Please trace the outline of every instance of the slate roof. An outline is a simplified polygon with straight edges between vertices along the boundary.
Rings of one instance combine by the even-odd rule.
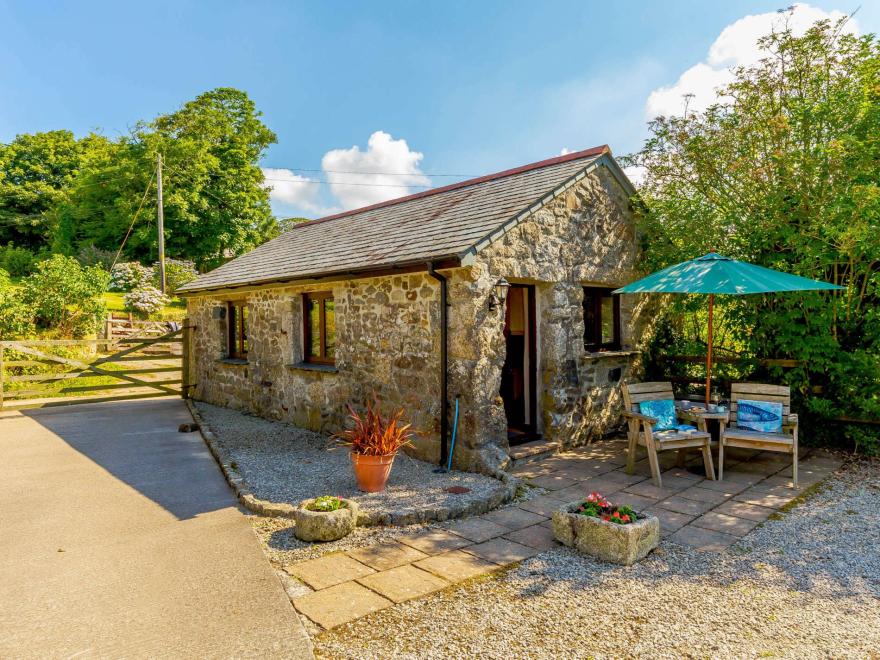
[[[601,146],[338,214],[298,225],[286,233],[207,273],[179,289],[181,293],[248,285],[360,273],[450,259],[459,261],[469,253],[475,253],[501,231],[519,222],[598,164],[608,165],[632,194],[632,188],[612,157],[608,146]]]

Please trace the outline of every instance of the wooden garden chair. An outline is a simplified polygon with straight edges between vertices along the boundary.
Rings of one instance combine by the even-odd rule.
[[[737,447],[787,453],[792,455],[792,475],[794,486],[798,486],[798,416],[790,411],[790,388],[786,386],[750,383],[734,383],[731,387],[730,417],[727,429],[722,424],[719,440],[719,480],[723,478],[724,452],[725,447]],[[777,433],[757,431],[739,427],[737,423],[737,413],[739,401],[748,400],[782,403],[782,432]]]
[[[665,431],[653,431],[653,425],[659,420],[641,414],[639,404],[645,401],[670,399],[675,401],[671,382],[648,382],[635,384],[622,384],[625,409],[623,413],[628,425],[628,441],[627,473],[632,474],[635,462],[637,445],[645,446],[647,452],[653,481],[656,486],[661,487],[662,483],[657,453],[665,450],[699,448],[702,452],[707,480],[715,480],[713,461],[710,448],[711,435],[703,429],[688,431],[669,430]]]

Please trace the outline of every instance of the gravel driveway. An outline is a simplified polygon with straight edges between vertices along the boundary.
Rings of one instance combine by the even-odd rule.
[[[832,478],[818,495],[776,520],[770,520],[723,553],[702,553],[665,541],[657,552],[635,567],[624,568],[596,562],[563,548],[544,553],[499,577],[486,579],[387,609],[318,636],[315,641],[319,658],[445,658],[449,657],[526,658],[649,657],[788,657],[792,658],[875,657],[880,640],[880,465],[851,465]]]

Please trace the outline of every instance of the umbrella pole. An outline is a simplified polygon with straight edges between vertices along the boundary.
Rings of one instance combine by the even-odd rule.
[[[706,379],[705,401],[707,409],[710,402],[712,367],[713,337],[713,322],[714,300],[714,294],[710,294],[709,299],[708,322],[708,341]]]

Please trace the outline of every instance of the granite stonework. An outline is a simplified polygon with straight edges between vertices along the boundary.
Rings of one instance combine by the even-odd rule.
[[[640,344],[652,316],[647,297],[625,296],[621,301],[622,351],[589,354],[583,347],[583,286],[619,286],[637,278],[638,244],[627,192],[601,167],[536,211],[529,218],[474,254],[464,258],[462,267],[440,271],[449,278],[448,303],[449,397],[460,401],[460,416],[454,462],[458,468],[493,472],[507,463],[507,422],[499,393],[505,350],[503,309],[490,309],[490,297],[499,278],[535,286],[537,324],[538,432],[564,446],[577,446],[598,437],[618,423],[621,406],[619,382],[639,376]],[[192,334],[193,397],[201,401],[243,409],[321,432],[336,432],[345,422],[347,404],[359,405],[374,392],[387,408],[403,406],[419,435],[409,453],[434,462],[439,456],[440,336],[438,282],[424,272],[380,277],[256,288],[249,291],[191,295],[188,299],[189,321],[196,327]],[[336,314],[336,361],[333,369],[316,370],[303,367],[303,292],[333,291]],[[249,301],[249,352],[246,364],[226,360],[226,323],[219,310],[236,297]]]
[[[604,521],[598,518],[572,512],[580,503],[572,503],[553,513],[552,522],[554,538],[568,547],[601,560],[628,566],[645,557],[660,543],[660,520],[654,516],[646,516],[633,523],[624,525]]]
[[[357,524],[359,507],[357,503],[348,499],[342,499],[343,506],[333,511],[312,511],[308,507],[315,499],[311,498],[302,502],[294,514],[295,523],[294,534],[301,540],[309,542],[317,541],[324,542],[339,540],[352,532]]]

